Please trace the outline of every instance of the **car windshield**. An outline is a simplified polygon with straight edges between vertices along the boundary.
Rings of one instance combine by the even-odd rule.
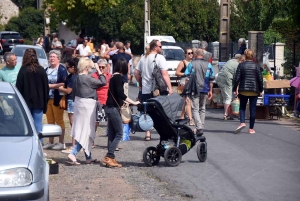
[[[22,39],[22,37],[20,36],[21,35],[16,33],[16,34],[11,33],[13,34],[2,34],[1,37],[3,39]]]
[[[15,47],[10,51],[12,52],[17,56],[19,57],[23,57],[25,50],[29,48],[29,47],[22,47],[17,46]],[[43,49],[39,48],[30,47],[31,48],[34,48],[37,54],[39,59],[47,59],[46,55]]]
[[[17,97],[17,96],[10,94],[6,94],[0,93],[0,137],[3,136],[31,136],[32,134],[32,130],[30,129],[29,122],[23,107]]]
[[[184,58],[184,52],[180,49],[163,49],[163,54],[165,57],[167,61],[178,60],[184,60],[185,56]]]

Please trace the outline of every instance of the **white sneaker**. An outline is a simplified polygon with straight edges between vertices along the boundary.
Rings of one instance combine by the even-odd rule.
[[[44,149],[52,149],[54,146],[54,144],[48,143],[44,145],[43,148]]]
[[[66,149],[65,144],[63,144],[59,142],[51,148],[54,150],[62,150]]]

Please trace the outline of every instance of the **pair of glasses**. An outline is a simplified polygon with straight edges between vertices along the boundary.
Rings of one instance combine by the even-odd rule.
[[[161,46],[157,46],[161,48],[163,47]]]
[[[194,53],[193,52],[189,52],[186,54],[190,55]]]
[[[67,66],[67,69],[72,68],[72,66]]]
[[[99,66],[100,69],[105,69],[107,67],[105,66]]]

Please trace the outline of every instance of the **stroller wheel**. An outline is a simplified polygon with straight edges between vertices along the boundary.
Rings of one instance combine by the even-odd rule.
[[[197,147],[197,155],[200,162],[205,162],[207,158],[207,143],[205,142],[201,142]]]
[[[164,153],[164,157],[165,161],[168,165],[172,167],[177,166],[180,164],[182,158],[182,154],[179,148],[175,147],[171,147],[167,149]]]
[[[157,154],[157,149],[154,147],[149,147],[147,148],[146,148],[143,154],[143,160],[146,165],[150,167],[158,164],[160,160],[160,156],[158,155]]]

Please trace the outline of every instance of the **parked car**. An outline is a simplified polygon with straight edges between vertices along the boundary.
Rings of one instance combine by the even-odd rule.
[[[0,164],[0,201],[13,200],[37,200],[42,201],[49,200],[49,165],[44,156],[42,145],[40,142],[39,138],[44,137],[53,137],[61,135],[62,131],[60,126],[47,124],[43,125],[42,133],[37,133],[32,116],[22,96],[12,84],[5,82],[0,82]]]
[[[31,48],[35,49],[38,57],[39,63],[42,67],[46,68],[50,66],[49,65],[48,61],[47,56],[43,48],[38,46],[28,45],[15,45],[11,51],[12,52],[16,55],[18,64],[22,64],[23,56],[26,49]]]
[[[11,50],[15,45],[19,44],[23,44],[24,42],[23,38],[18,32],[10,31],[1,31],[0,34],[0,41],[3,48],[3,53],[11,51]]]
[[[168,69],[168,73],[170,77],[171,83],[175,83],[176,82],[177,76],[175,75],[177,67],[180,62],[181,61],[185,59],[184,52],[185,51],[181,48],[177,46],[168,46],[162,45],[162,49],[163,53],[161,53],[165,56],[167,64]]]

